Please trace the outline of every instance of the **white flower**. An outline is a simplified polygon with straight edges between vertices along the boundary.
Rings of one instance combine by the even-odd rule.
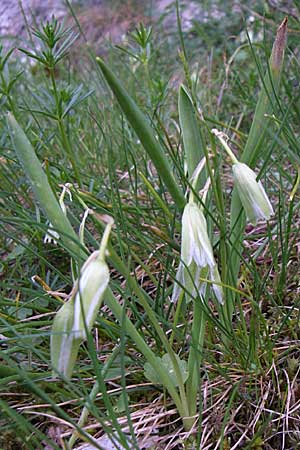
[[[91,255],[82,268],[78,283],[78,290],[75,296],[74,305],[74,314],[73,331],[75,336],[79,338],[86,339],[86,333],[85,324],[88,331],[90,331],[93,325],[102,302],[104,293],[109,283],[109,270],[107,265],[103,259],[98,257],[100,252],[96,251]]]
[[[269,220],[274,213],[272,206],[266,193],[262,185],[261,181],[257,181],[255,172],[245,164],[240,162],[233,164],[233,175],[241,202],[245,210],[246,215],[250,223],[256,225],[257,221],[261,219],[265,220]]]
[[[51,223],[49,223],[49,226],[47,231],[44,237],[43,242],[45,244],[52,243],[56,245],[60,237],[59,233],[53,229],[53,227]]]
[[[206,220],[200,208],[194,202],[190,202],[185,206],[182,218],[182,234],[181,257],[183,262],[186,266],[190,266],[191,262],[194,260],[198,267],[212,266],[215,265],[215,262],[211,245],[207,232],[207,227]]]
[[[49,224],[47,231],[44,237],[43,242],[45,244],[52,243],[56,245],[58,240],[60,239],[60,236],[58,232],[53,229],[53,226],[50,221]],[[71,202],[72,200],[72,196],[71,192],[69,188],[72,185],[69,183],[65,183],[67,184],[63,185],[63,189],[59,199],[59,203],[64,215],[67,215],[66,207],[64,202],[64,198],[67,191]]]
[[[102,302],[103,296],[109,282],[109,271],[104,259],[99,258],[99,251],[92,254],[88,259],[82,269],[78,284],[78,289],[76,295],[63,305],[56,315],[53,324],[51,338],[51,359],[54,370],[54,376],[56,376],[56,371],[61,372],[65,377],[70,378],[75,364],[80,344],[86,337],[86,328],[89,332],[93,325]]]
[[[66,378],[70,378],[75,364],[81,340],[76,339],[72,331],[74,310],[74,299],[72,298],[64,304],[56,314],[53,324],[50,341],[51,353],[51,361],[53,369],[53,377],[57,376],[56,370],[57,371],[63,374]]]
[[[107,215],[106,220],[107,224],[102,239],[99,251],[95,251],[86,261],[81,270],[80,276],[73,289],[71,299],[60,308],[55,317],[53,324],[51,338],[51,359],[55,377],[57,371],[63,373],[65,377],[70,378],[75,364],[80,344],[86,337],[86,332],[90,331],[93,325],[102,302],[104,294],[109,282],[109,270],[105,260],[105,255],[109,237],[113,222],[112,218]]]
[[[200,281],[200,278],[207,278],[208,275],[211,281],[220,283],[220,279],[210,240],[208,236],[206,220],[202,211],[194,202],[189,202],[185,207],[182,218],[182,232],[181,255],[181,261],[176,276],[176,281],[172,295],[172,301],[176,302],[181,291],[181,284],[194,296],[197,290],[201,296],[205,295],[206,284]],[[221,286],[213,283],[212,286],[219,303],[223,303],[223,294]]]

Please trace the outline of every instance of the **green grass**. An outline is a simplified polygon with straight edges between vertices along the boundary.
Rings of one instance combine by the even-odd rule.
[[[280,89],[262,78],[271,71],[268,62],[277,27],[283,19],[282,14],[265,7],[266,23],[257,15],[251,23],[247,11],[245,21],[224,22],[220,30],[210,19],[207,24],[195,23],[192,31],[164,31],[159,23],[153,25],[151,36],[142,27],[123,48],[107,47],[103,59],[116,79],[106,69],[105,80],[95,57],[98,52],[84,45],[81,49],[89,63],[88,67],[76,67],[66,54],[61,60],[32,61],[30,57],[21,63],[19,49],[1,63],[1,190],[0,205],[1,251],[0,337],[1,343],[0,378],[1,428],[0,449],[66,448],[70,439],[74,447],[106,433],[125,448],[143,449],[146,441],[155,449],[295,449],[299,440],[299,248],[299,75],[298,50],[299,21],[289,16],[289,36]],[[103,219],[106,214],[114,218],[107,260],[110,270],[110,288],[89,338],[81,345],[71,381],[63,377],[51,378],[50,335],[54,317],[71,289],[87,254],[98,249],[104,229]],[[170,300],[180,256],[182,210],[186,189],[194,190],[195,199],[204,205],[204,211],[225,294],[225,307],[218,305],[210,289],[201,304],[200,297],[188,302],[189,290],[186,286],[182,303],[172,304]],[[229,161],[219,142],[208,130],[218,128],[229,136],[229,144],[238,158],[242,158],[260,92],[265,92],[272,106],[268,111],[268,125],[256,151],[255,168],[273,204],[275,214],[270,222],[244,226],[240,208],[232,199],[232,175]],[[172,388],[148,380],[143,366],[154,355],[161,358],[171,352],[171,367],[176,370],[173,352],[196,371],[189,381],[196,382],[197,398],[195,423],[190,433],[186,420],[180,419],[180,403],[185,395],[175,387],[181,400],[173,401]],[[40,167],[30,165],[32,174],[20,155],[28,143],[23,140],[20,145],[7,125],[7,111],[17,118],[41,164],[45,178],[42,187],[36,187],[34,178]],[[211,186],[204,201],[195,190],[191,173],[201,155],[210,156],[206,176],[211,176]],[[53,217],[62,212],[55,207],[65,183],[69,183],[70,194],[64,197],[68,217],[54,222]],[[263,39],[250,45],[239,38],[247,23],[250,30],[263,32]],[[62,235],[57,245],[42,242],[50,222]],[[79,244],[78,231],[86,207],[94,211],[87,217],[82,248]],[[190,96],[181,98],[182,116],[178,111],[179,83],[184,83]],[[132,100],[120,98],[119,82]],[[203,345],[195,339],[195,332],[203,329]],[[187,176],[184,163],[185,152],[189,152]],[[258,143],[252,136],[247,151]],[[254,4],[255,12],[262,14],[263,7]],[[194,144],[201,135],[203,149]],[[70,31],[70,53],[75,44]],[[225,38],[234,33],[235,38],[227,42]],[[239,44],[243,46],[230,61]],[[187,127],[193,123],[192,138]],[[108,87],[114,85],[115,98]],[[44,190],[48,184],[52,194]]]

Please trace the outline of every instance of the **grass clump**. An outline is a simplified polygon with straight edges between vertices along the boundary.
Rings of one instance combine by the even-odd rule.
[[[168,83],[171,67],[161,68],[162,48],[156,48],[155,28],[139,24],[131,36],[131,43],[111,50],[108,58],[97,57],[89,45],[85,49],[90,61],[89,70],[77,70],[68,63],[68,54],[78,35],[54,19],[33,31],[40,45],[35,49],[20,49],[27,56],[22,71],[14,57],[16,52],[2,53],[0,62],[3,115],[1,170],[2,289],[1,300],[1,425],[6,437],[3,448],[75,448],[81,440],[100,448],[223,449],[296,448],[298,440],[299,292],[299,194],[298,108],[291,81],[297,79],[296,48],[286,51],[287,17],[277,29],[272,50],[267,37],[258,47],[250,40],[232,52],[233,58],[225,66],[210,67],[210,79],[204,82],[204,72],[194,70],[193,45],[183,29],[177,4],[177,40],[181,47],[176,71],[180,72],[180,82]],[[21,432],[29,438],[20,445],[17,436]],[[227,80],[220,80],[219,67]]]

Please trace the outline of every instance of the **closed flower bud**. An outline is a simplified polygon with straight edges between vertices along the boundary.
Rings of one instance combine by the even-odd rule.
[[[76,337],[86,339],[86,329],[90,332],[102,302],[104,293],[109,283],[109,269],[103,258],[99,258],[99,252],[94,252],[82,268],[78,283],[78,290],[75,296],[74,303],[74,314],[73,331]]]
[[[261,219],[264,220],[269,220],[274,213],[272,206],[262,185],[261,181],[257,181],[255,172],[243,163],[238,162],[233,165],[233,175],[241,202],[245,210],[246,215],[250,223],[256,225],[257,221]]]
[[[73,331],[72,331],[74,315],[74,298],[65,303],[56,314],[53,324],[50,343],[51,351],[51,361],[53,369],[53,377],[57,376],[57,372],[62,373],[66,378],[70,378],[75,364],[81,340],[75,339]]]
[[[285,17],[278,29],[277,32],[274,44],[272,50],[270,61],[271,68],[276,71],[280,71],[282,69],[284,58],[284,54],[286,46],[287,36],[287,29],[288,19],[289,18]]]

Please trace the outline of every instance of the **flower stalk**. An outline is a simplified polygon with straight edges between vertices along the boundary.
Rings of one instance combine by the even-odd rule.
[[[260,180],[257,182],[257,176],[253,170],[244,163],[239,162],[223,137],[225,135],[214,128],[212,132],[219,140],[231,159],[233,164],[232,167],[235,186],[249,222],[256,226],[257,220],[269,220],[274,213],[273,208]]]

